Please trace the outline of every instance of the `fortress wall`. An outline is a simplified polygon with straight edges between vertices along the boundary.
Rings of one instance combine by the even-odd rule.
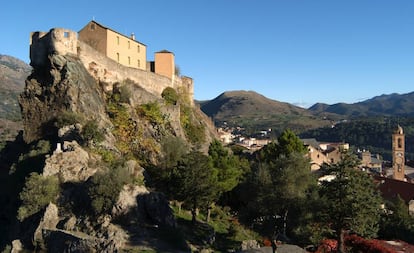
[[[77,55],[91,75],[97,80],[107,84],[104,88],[108,91],[112,91],[114,83],[121,82],[126,79],[130,79],[138,84],[143,88],[157,96],[161,96],[162,91],[168,87],[172,87],[178,91],[188,95],[190,102],[193,103],[193,80],[188,77],[181,77],[173,76],[173,79],[148,71],[135,68],[126,67],[107,57],[87,44],[77,39],[77,33],[67,29],[59,28],[55,28],[47,32],[35,32],[31,33],[30,48],[30,53],[31,65],[35,68],[45,67],[49,63],[48,56],[51,54],[68,55]]]
[[[31,65],[34,67],[44,67],[47,63],[49,54],[59,54],[63,55],[68,54],[76,54],[77,50],[77,33],[68,29],[60,28],[55,28],[47,32],[35,32],[31,33],[30,44],[30,53]]]
[[[132,80],[153,94],[160,96],[163,90],[167,87],[172,87],[178,91],[184,86],[188,90],[193,90],[192,78],[183,78],[176,77],[172,80],[166,77],[151,72],[124,66],[98,52],[93,48],[84,42],[78,41],[78,56],[93,77],[98,80],[108,84],[105,88],[108,91],[112,90],[114,83],[121,82],[127,78]],[[194,100],[192,91],[190,101]]]

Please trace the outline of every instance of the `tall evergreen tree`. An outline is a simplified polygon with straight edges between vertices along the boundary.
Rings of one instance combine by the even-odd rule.
[[[248,187],[247,191],[256,192],[250,195],[255,210],[250,210],[250,216],[258,216],[269,220],[268,223],[276,223],[278,232],[285,233],[294,229],[288,227],[290,220],[295,220],[295,215],[300,216],[300,212],[292,212],[299,210],[298,205],[304,205],[311,190],[316,187],[316,180],[311,173],[309,159],[305,157],[305,153],[306,149],[300,139],[291,130],[286,130],[279,137],[277,142],[273,142],[263,148],[256,156],[258,160],[254,166],[253,176],[250,176],[250,181],[244,184]],[[274,230],[269,232],[275,232],[274,228],[267,228]],[[247,205],[248,207],[253,205]]]
[[[198,208],[206,205],[215,199],[216,195],[217,174],[211,165],[208,156],[205,155],[198,151],[192,151],[182,157],[182,158],[173,169],[170,180],[171,180],[171,190],[175,199],[182,201],[189,206],[191,210],[193,223],[196,223],[196,212]]]
[[[346,231],[353,232],[365,237],[374,237],[378,231],[378,226],[380,218],[380,207],[382,200],[372,179],[368,174],[357,169],[358,161],[356,157],[348,152],[344,152],[342,156],[342,160],[338,163],[327,166],[328,173],[336,177],[330,181],[323,181],[320,190],[321,197],[325,204],[325,208],[321,210],[325,215],[324,219],[334,232],[338,242],[338,252],[344,252],[344,236]]]

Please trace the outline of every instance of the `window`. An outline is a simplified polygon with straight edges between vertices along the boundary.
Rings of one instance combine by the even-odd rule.
[[[138,54],[140,51],[140,47],[141,46],[137,45],[137,50]]]
[[[398,144],[398,148],[402,148],[402,139],[400,138],[397,139]]]
[[[93,22],[90,26],[90,30],[94,31],[95,29],[95,25]]]
[[[129,55],[128,58],[128,65],[132,64],[131,63]]]
[[[128,49],[130,49],[130,41],[128,41]]]
[[[69,38],[69,32],[65,31],[64,34],[64,38]]]
[[[137,60],[137,66],[139,69],[140,65],[140,60]]]
[[[120,43],[120,39],[119,36],[115,37],[117,38],[117,45],[121,44]]]
[[[119,53],[116,53],[117,57],[117,61],[119,64],[120,58],[120,57]]]

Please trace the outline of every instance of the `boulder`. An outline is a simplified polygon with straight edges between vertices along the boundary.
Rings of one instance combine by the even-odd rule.
[[[23,246],[20,240],[13,240],[12,243],[11,253],[16,253],[23,252]]]
[[[142,216],[147,218],[151,222],[159,226],[176,227],[176,221],[173,214],[172,210],[169,205],[168,201],[164,194],[157,192],[150,192],[146,194],[140,195],[137,197],[138,203],[138,208]]]
[[[41,243],[43,242],[42,231],[44,229],[55,229],[59,221],[58,209],[56,205],[52,203],[49,203],[49,204],[46,208],[42,218],[41,219],[39,224],[34,233],[33,238],[35,242]]]
[[[43,171],[44,176],[58,175],[63,183],[68,182],[83,182],[96,173],[97,168],[91,168],[90,165],[96,162],[97,158],[91,156],[83,149],[80,146],[76,141],[68,142],[65,141],[63,147],[63,152],[54,152],[50,157],[46,159],[45,164]]]
[[[260,246],[259,243],[255,240],[243,240],[241,246],[241,250],[257,249],[261,247]]]
[[[132,210],[137,208],[137,196],[139,195],[148,194],[149,192],[145,186],[129,185],[124,185],[124,186],[120,193],[117,201],[112,210],[112,213],[113,217],[118,217],[122,215],[126,215],[132,211]]]

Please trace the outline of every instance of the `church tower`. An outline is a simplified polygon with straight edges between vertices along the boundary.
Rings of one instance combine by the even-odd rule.
[[[393,177],[394,179],[404,181],[405,179],[405,138],[402,127],[398,125],[398,127],[394,132],[392,136],[392,145],[393,167]]]

